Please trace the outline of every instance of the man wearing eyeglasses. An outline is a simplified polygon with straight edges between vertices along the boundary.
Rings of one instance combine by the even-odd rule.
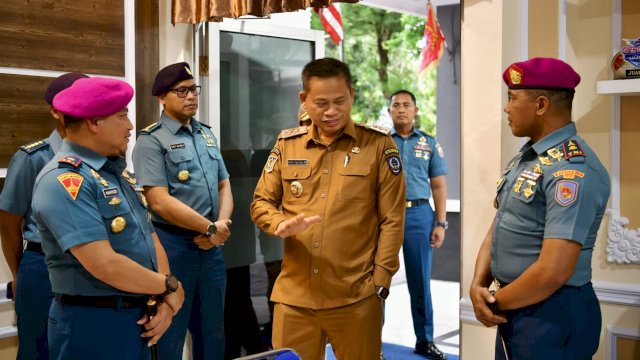
[[[159,71],[154,81],[152,92],[163,107],[160,120],[141,131],[133,153],[133,160],[136,176],[144,191],[153,212],[152,217],[157,234],[166,250],[172,271],[182,282],[185,292],[184,306],[158,344],[159,359],[181,359],[187,328],[191,331],[193,342],[192,352],[194,359],[224,359],[224,337],[223,314],[226,281],[225,268],[221,247],[230,235],[229,227],[233,204],[229,175],[224,164],[216,138],[208,125],[199,122],[194,117],[197,111],[200,86],[196,86],[192,73],[187,63],[182,62],[170,65]]]

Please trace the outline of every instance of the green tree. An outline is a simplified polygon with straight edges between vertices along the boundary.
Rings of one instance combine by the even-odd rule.
[[[425,76],[419,77],[418,72],[421,56],[421,41],[424,29],[425,19],[413,16],[391,12],[359,4],[342,4],[341,5],[343,25],[345,29],[344,54],[344,61],[349,64],[353,75],[356,92],[352,115],[355,122],[376,122],[383,118],[389,103],[389,96],[396,90],[405,89],[413,92],[416,96],[419,109],[419,116],[416,120],[418,127],[431,133],[435,130],[436,72],[432,71]],[[330,38],[325,41],[325,56],[339,58],[339,47],[334,45]],[[319,17],[315,14],[312,19],[312,29],[323,30]]]

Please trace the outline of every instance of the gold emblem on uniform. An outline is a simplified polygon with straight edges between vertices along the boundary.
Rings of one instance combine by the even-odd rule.
[[[533,189],[534,185],[535,187],[536,182],[531,180],[527,180],[527,186],[523,192],[524,196],[527,198],[531,197],[535,192]]]
[[[113,197],[109,202],[108,204],[111,205],[115,206],[116,205],[120,204],[122,202],[120,198],[116,197]]]
[[[496,183],[496,188],[500,188],[500,187],[504,181],[506,179],[502,178],[499,178]]]
[[[519,177],[514,185],[513,190],[514,193],[520,193],[522,185],[523,185],[525,179],[521,177]]]
[[[522,76],[521,72],[517,71],[517,69],[510,67],[508,71],[509,76],[510,80],[513,85],[517,85],[521,83],[522,77]]]
[[[125,171],[124,169],[121,175],[125,178],[125,180],[131,184],[136,184],[137,181],[136,180],[126,168]]]
[[[188,170],[181,170],[178,174],[177,176],[179,181],[184,182],[188,180],[190,176],[190,174]]]
[[[539,156],[538,158],[542,164],[547,166],[551,166],[552,164],[551,160],[548,157],[544,156]]]
[[[126,226],[126,221],[124,217],[118,216],[111,223],[111,228],[112,232],[116,234],[122,232]]]
[[[93,169],[90,169],[90,171],[93,177],[97,179],[100,184],[104,187],[108,187],[109,186],[109,182],[104,179],[98,172]]]
[[[353,147],[351,150],[352,153],[356,154],[360,153],[360,148],[358,147]]]
[[[147,212],[147,218],[149,222],[151,221],[152,217],[151,213],[149,212]]]
[[[534,164],[532,167],[532,169],[535,173],[542,174],[543,174],[543,171],[539,164]]]
[[[142,193],[138,193],[140,200],[142,204],[145,208],[148,208],[148,203],[146,199],[146,196]]]
[[[559,161],[562,159],[563,155],[558,149],[552,148],[547,151],[548,154],[557,161]]]
[[[294,181],[291,183],[290,190],[291,192],[294,197],[299,197],[301,196],[303,192],[303,188],[301,183],[298,181]]]

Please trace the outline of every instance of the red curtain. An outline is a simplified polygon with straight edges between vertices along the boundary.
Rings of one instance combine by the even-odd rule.
[[[311,7],[326,7],[333,3],[341,2],[348,3],[356,3],[360,0],[172,0],[172,23],[195,23],[211,21],[220,22],[224,17],[231,18],[237,18],[246,15],[251,15],[261,17],[274,13],[291,12]]]

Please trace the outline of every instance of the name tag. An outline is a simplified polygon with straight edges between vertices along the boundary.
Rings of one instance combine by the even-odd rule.
[[[105,198],[116,196],[119,193],[117,188],[105,188],[107,189],[102,189],[103,194]]]
[[[182,149],[186,148],[184,143],[178,143],[176,144],[171,144],[170,146],[171,150]]]
[[[289,159],[288,158],[287,163],[289,166],[303,166],[308,165],[308,160],[306,159]]]

